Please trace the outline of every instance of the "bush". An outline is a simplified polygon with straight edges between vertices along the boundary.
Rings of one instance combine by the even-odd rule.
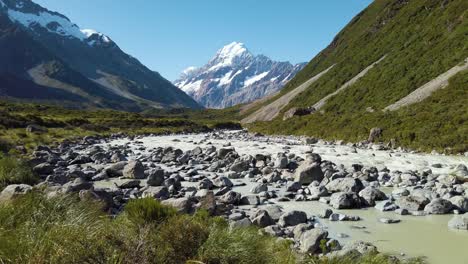
[[[37,183],[39,179],[32,171],[30,167],[24,162],[13,157],[8,156],[4,156],[4,155],[0,153],[0,190],[11,184],[24,184],[33,185]]]
[[[176,215],[176,210],[171,207],[162,205],[160,202],[150,197],[130,200],[125,207],[124,211],[128,219],[132,222],[139,225],[143,224],[160,223],[170,217]]]
[[[257,228],[244,228],[231,230],[227,228],[214,228],[207,240],[200,249],[198,258],[201,262],[209,264],[222,263],[230,264],[239,263],[291,263],[296,263],[289,242],[285,241],[278,241],[274,237],[259,235]]]
[[[98,206],[90,203],[84,203],[73,197],[67,196],[48,198],[40,193],[32,192],[9,203],[0,205],[0,236],[3,240],[0,244],[0,262],[5,263],[104,263],[116,256],[110,241],[106,240],[106,235],[109,231],[110,220],[100,210]]]

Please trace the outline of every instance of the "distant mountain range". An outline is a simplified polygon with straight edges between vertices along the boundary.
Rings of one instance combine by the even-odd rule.
[[[110,37],[93,30],[81,29],[62,14],[50,11],[29,0],[0,0],[0,97],[4,98],[40,102],[50,102],[70,107],[104,107],[125,110],[138,110],[150,107],[162,108],[173,107],[201,108],[194,100],[160,75],[144,66],[138,60],[122,51]]]
[[[173,83],[191,96],[202,105],[209,108],[223,108],[242,103],[250,102],[274,93],[278,91],[302,69],[307,64],[303,63],[293,65],[288,62],[280,62],[274,61],[263,55],[253,55],[242,43],[234,42],[219,50],[213,58],[204,66],[199,68],[191,67],[185,70],[179,79]]]

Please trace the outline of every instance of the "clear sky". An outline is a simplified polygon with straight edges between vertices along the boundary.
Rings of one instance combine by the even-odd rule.
[[[308,61],[329,44],[335,35],[358,13],[371,3],[371,0],[124,0],[32,0],[51,10],[60,12],[68,17],[81,28],[91,28],[110,36],[124,51],[135,57],[152,70],[160,72],[163,76],[172,81],[178,77],[181,71],[189,66],[202,66],[223,46],[234,41],[241,42],[255,54],[264,54],[275,60],[288,61],[295,63]]]

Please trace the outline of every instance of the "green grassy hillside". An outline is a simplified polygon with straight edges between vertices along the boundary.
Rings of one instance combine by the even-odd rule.
[[[249,111],[247,115],[278,98],[332,65],[337,65],[284,108],[282,113],[293,107],[308,107],[313,105],[325,96],[333,92],[374,62],[386,55],[385,59],[368,72],[365,76],[342,92],[332,97],[326,104],[322,112],[303,117],[296,117],[282,122],[282,114],[272,122],[251,124],[251,129],[266,133],[309,135],[331,139],[360,140],[366,139],[371,127],[380,127],[384,128],[384,140],[395,138],[401,145],[426,150],[435,149],[460,152],[468,150],[467,123],[468,114],[467,71],[461,72],[451,79],[448,87],[435,93],[429,98],[421,102],[390,113],[385,113],[380,110],[404,97],[419,87],[464,61],[468,56],[468,23],[466,19],[468,11],[468,2],[463,0],[442,1],[428,0],[376,0],[366,9],[358,15],[340,32],[329,46],[319,54],[275,97]],[[366,111],[369,107],[376,110],[372,113]]]

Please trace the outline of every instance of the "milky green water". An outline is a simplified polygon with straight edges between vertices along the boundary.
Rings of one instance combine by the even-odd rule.
[[[336,235],[342,233],[349,235],[349,238],[338,238],[339,242],[346,243],[352,241],[361,240],[370,242],[377,246],[379,251],[394,254],[404,253],[410,257],[423,256],[427,257],[428,262],[432,264],[468,264],[468,232],[461,230],[450,230],[446,225],[453,215],[407,216],[401,216],[391,212],[381,212],[373,208],[368,209],[346,210],[333,210],[336,212],[360,216],[363,220],[355,222],[333,222],[326,220],[320,220],[327,227],[331,237],[337,238]],[[311,215],[316,215],[320,208],[328,208],[328,205],[317,202],[285,202],[280,204],[287,210],[302,210]],[[401,222],[396,224],[383,224],[377,220],[382,217],[386,217],[401,220]],[[365,226],[365,229],[356,229],[351,227],[354,225]]]

